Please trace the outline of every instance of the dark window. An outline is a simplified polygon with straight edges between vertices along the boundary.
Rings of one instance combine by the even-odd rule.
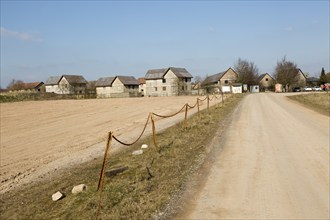
[[[186,87],[182,86],[182,90],[184,90],[184,88]]]
[[[157,91],[157,87],[153,87],[155,88],[155,91]]]
[[[164,86],[163,88],[162,86],[163,91],[166,91],[166,86]]]
[[[265,81],[268,81],[268,78],[266,78]]]
[[[162,79],[162,83],[166,83],[166,79]]]
[[[224,83],[227,84],[228,84],[228,80],[225,80]]]

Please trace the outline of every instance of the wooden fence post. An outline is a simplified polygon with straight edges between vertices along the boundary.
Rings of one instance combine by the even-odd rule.
[[[98,185],[97,191],[101,188],[102,191],[103,189],[104,177],[105,169],[105,165],[108,157],[108,153],[110,149],[110,146],[112,138],[112,132],[109,132],[108,137],[106,148],[103,161],[101,172]]]
[[[186,129],[187,125],[187,118],[188,108],[188,104],[186,104],[185,113],[184,126]]]

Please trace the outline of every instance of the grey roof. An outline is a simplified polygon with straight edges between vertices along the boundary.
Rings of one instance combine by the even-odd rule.
[[[319,80],[319,78],[313,77],[308,77],[307,80],[307,82],[318,82]]]
[[[228,68],[227,70],[213,75],[209,76],[202,82],[202,86],[215,84],[230,70],[234,71],[236,73],[232,68]]]
[[[179,78],[193,78],[193,76],[184,68],[168,67],[170,68],[154,69],[148,70],[145,77],[146,80],[151,79],[160,79],[164,77],[169,70],[173,70],[171,71]]]
[[[103,77],[99,78],[95,83],[95,86],[98,87],[100,87],[111,86],[115,78],[116,77]]]
[[[84,79],[84,77],[80,75],[62,75],[61,79],[62,78],[64,77],[69,83],[70,84],[85,84],[89,83]]]
[[[57,85],[58,84],[60,79],[61,79],[61,76],[50,76],[45,83],[45,85]]]
[[[193,76],[184,68],[180,68],[171,67],[168,69],[173,71],[172,72],[179,78],[193,78]]]
[[[169,68],[165,68],[161,69],[154,69],[148,70],[145,76],[146,81],[148,79],[159,79],[163,78],[163,77],[168,69]]]
[[[206,85],[215,84],[218,82],[227,71],[223,71],[225,72],[221,72],[207,77],[206,78],[202,83],[202,86]]]
[[[139,83],[137,79],[135,77],[131,76],[117,76],[117,77],[125,86],[128,85],[139,85]]]
[[[263,73],[265,74],[261,74],[257,79],[257,82],[259,82],[267,75],[273,80],[275,79],[267,73]]]

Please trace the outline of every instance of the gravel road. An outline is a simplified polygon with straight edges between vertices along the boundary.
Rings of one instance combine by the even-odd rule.
[[[210,169],[205,179],[199,181],[198,187],[186,200],[183,212],[177,217],[187,219],[329,219],[329,138],[329,117],[322,115],[290,101],[285,94],[261,93],[248,95],[235,111],[232,121],[221,141],[216,144],[215,148],[220,148]]]

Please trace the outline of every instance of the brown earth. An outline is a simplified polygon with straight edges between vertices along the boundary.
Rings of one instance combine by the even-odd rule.
[[[147,119],[149,112],[166,115],[176,112],[186,103],[193,105],[197,97],[191,96],[181,97],[136,98],[101,99],[89,100],[34,101],[11,103],[1,103],[1,153],[0,157],[1,165],[0,193],[16,188],[23,184],[29,184],[47,176],[51,173],[57,172],[61,169],[93,159],[102,155],[105,148],[105,141],[110,130],[118,137],[125,141],[132,141],[139,135]],[[184,119],[184,112],[175,117],[166,119],[156,119],[156,131],[162,130]],[[114,142],[111,147],[111,153],[124,146]],[[145,135],[150,134],[151,126],[149,125]],[[212,105],[220,101],[215,99],[209,103]],[[196,108],[189,111],[189,115],[197,111]],[[200,108],[206,108],[206,100]]]
[[[242,102],[234,113],[229,127],[222,137],[215,137],[210,158],[201,174],[197,174],[196,179],[190,183],[190,187],[185,196],[181,211],[176,218],[183,219],[329,219],[329,199],[330,195],[329,170],[330,123],[329,117],[315,112],[293,102],[288,99],[285,94],[264,93],[248,95]]]

